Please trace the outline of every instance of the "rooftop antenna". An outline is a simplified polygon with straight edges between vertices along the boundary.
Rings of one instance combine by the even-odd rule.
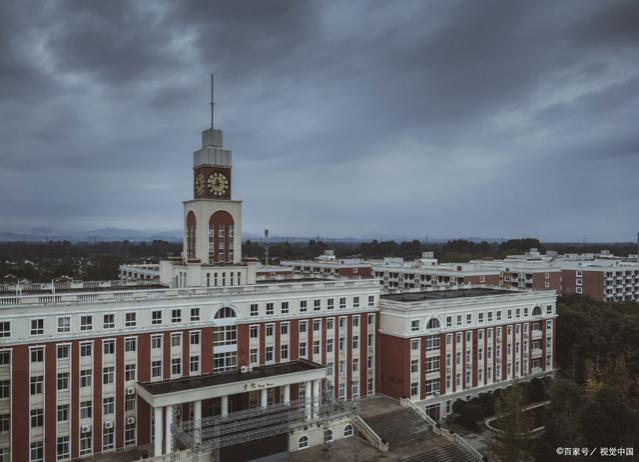
[[[211,109],[211,129],[215,128],[214,127],[214,108],[215,104],[214,99],[214,73],[212,73],[211,76],[211,99],[210,103]]]
[[[269,231],[270,230],[266,229],[264,231],[265,255],[265,266],[268,266],[269,250],[269,243],[268,239]]]

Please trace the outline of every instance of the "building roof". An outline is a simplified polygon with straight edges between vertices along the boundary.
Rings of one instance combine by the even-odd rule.
[[[382,295],[380,299],[402,302],[414,302],[432,300],[454,299],[459,298],[499,295],[511,294],[519,291],[480,287],[468,288],[445,290],[437,290],[417,292],[390,294]]]
[[[247,372],[238,371],[221,373],[214,373],[156,382],[148,382],[138,384],[152,395],[159,395],[187,390],[226,384],[236,382],[261,379],[287,374],[296,373],[320,369],[324,367],[316,363],[302,359],[290,362],[257,367]]]

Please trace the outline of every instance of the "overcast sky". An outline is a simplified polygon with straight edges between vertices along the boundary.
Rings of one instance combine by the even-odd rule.
[[[162,231],[181,229],[182,201],[192,197],[192,153],[200,146],[200,133],[209,123],[209,72],[216,74],[216,121],[234,155],[234,198],[244,200],[244,230],[256,233],[266,227],[279,235],[351,237],[538,237],[545,240],[634,240],[639,224],[639,1],[400,1],[257,1],[252,2],[36,1],[0,2],[0,230],[20,231],[42,225],[67,230],[115,227]]]

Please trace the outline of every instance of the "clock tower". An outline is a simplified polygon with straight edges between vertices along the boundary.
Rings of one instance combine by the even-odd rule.
[[[222,130],[213,127],[213,75],[211,85],[211,127],[202,132],[202,147],[193,153],[193,186],[194,200],[184,201],[184,222],[185,230],[183,250],[183,257],[187,262],[214,265],[231,265],[241,262],[241,201],[232,200],[232,151],[224,147]]]

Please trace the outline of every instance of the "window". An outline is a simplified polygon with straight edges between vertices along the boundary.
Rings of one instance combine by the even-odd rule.
[[[466,317],[466,324],[471,324],[472,322],[472,314],[467,314]]]
[[[134,445],[136,441],[136,422],[130,423],[127,422],[125,426],[125,445],[128,446]]]
[[[114,383],[114,367],[105,367],[103,370],[103,384],[106,384],[105,385]]]
[[[440,387],[440,383],[439,379],[434,379],[432,380],[428,380],[425,382],[426,390],[426,395],[432,395],[436,393],[439,393]],[[468,375],[471,372],[467,372]]]
[[[356,349],[359,348],[359,336],[354,335],[352,338],[352,349]]]
[[[172,358],[171,363],[171,371],[172,375],[181,375],[182,368],[181,365],[181,358]]]
[[[92,435],[91,431],[85,433],[81,433],[80,442],[80,455],[87,455],[91,454],[92,448]]]
[[[413,339],[415,340],[411,340],[411,350],[413,350],[414,351],[419,349],[419,339]]]
[[[30,378],[30,393],[31,395],[35,395],[42,394],[43,388],[43,376],[34,376]]]
[[[328,330],[332,330],[334,327],[334,319],[332,318],[328,318],[326,322],[326,329]]]
[[[181,346],[182,334],[180,333],[175,333],[171,334],[171,346],[174,347],[179,347]]]
[[[127,364],[125,367],[125,380],[127,381],[131,381],[136,380],[136,364]]]
[[[288,335],[289,328],[289,324],[287,323],[281,323],[280,326],[281,335]]]
[[[103,431],[103,451],[111,450],[115,448],[114,428],[112,427],[110,428],[104,428]]]
[[[7,398],[11,397],[10,396],[10,384],[11,386],[10,380],[1,380],[0,383],[0,399]]]
[[[440,337],[437,335],[433,335],[431,336],[427,336],[425,340],[426,340],[426,351],[432,351],[439,350],[440,346]]]
[[[225,353],[214,353],[214,372],[220,372],[233,371],[237,369],[237,352],[227,352]]]
[[[300,312],[306,312],[307,310],[307,301],[305,300],[301,300],[300,303]]]
[[[110,415],[115,413],[115,406],[114,397],[105,397],[103,400],[103,414],[106,415]]]
[[[328,338],[327,341],[326,352],[328,353],[332,353],[333,351],[334,341],[332,338]]]
[[[154,325],[161,324],[162,322],[162,311],[158,310],[154,310],[156,311],[152,311],[152,324]]]
[[[327,309],[332,310],[330,309],[334,309],[334,300],[333,298],[329,298],[327,301]]]
[[[353,307],[355,308],[359,308],[360,304],[360,298],[358,297],[353,297]]]
[[[349,424],[344,427],[344,437],[349,437],[353,435],[353,429],[352,425]]]
[[[430,358],[426,358],[426,373],[429,373],[438,372],[440,368],[440,358],[438,357],[434,357]]]
[[[1,351],[0,352],[0,365],[9,365],[11,362],[11,351],[9,350],[3,350]]]
[[[182,322],[182,313],[181,309],[173,309],[172,312],[172,317],[171,319],[172,323],[177,323]]]
[[[346,308],[346,298],[344,297],[339,299],[339,308],[342,309]]]
[[[300,321],[299,326],[299,332],[301,333],[305,333],[307,330],[307,325],[306,321]]]
[[[80,317],[80,330],[83,331],[89,331],[93,329],[93,323],[92,325],[93,317],[90,315],[85,315]]]
[[[137,322],[136,319],[136,313],[134,312],[129,312],[125,314],[125,326],[128,327],[135,327]]]
[[[258,350],[257,348],[254,348],[250,349],[250,362],[253,363],[257,363],[258,361]]]
[[[270,324],[266,325],[266,336],[268,337],[272,337],[274,333],[274,326],[273,324]]]
[[[325,429],[324,432],[324,442],[327,443],[333,441],[333,434],[332,430],[328,429]]]
[[[200,307],[190,308],[190,320],[193,321],[200,321]]]
[[[105,340],[103,344],[103,354],[106,355],[113,355],[115,352],[115,340]]]
[[[137,338],[135,337],[127,337],[129,338],[125,338],[125,352],[133,352],[137,351]]]
[[[66,333],[70,332],[71,318],[68,316],[64,316],[66,317],[62,317],[58,318],[58,333]]]
[[[137,398],[135,394],[127,394],[125,400],[125,411],[135,411],[136,409],[135,402],[136,404]]]
[[[266,306],[266,315],[273,315],[274,313],[274,303],[267,303]]]
[[[375,305],[375,298],[372,294],[371,296],[368,296],[368,306],[370,307],[374,307]]]
[[[236,326],[220,326],[214,328],[214,334],[213,334],[215,346],[228,345],[235,345],[237,341],[237,330]]]
[[[31,322],[31,332],[30,330],[31,335],[43,335],[44,333],[44,319],[40,318],[38,319],[32,319]]]
[[[315,355],[319,355],[321,351],[321,342],[318,340],[314,340],[313,343],[313,354]]]
[[[319,311],[321,308],[321,300],[317,299],[315,299],[314,302],[314,311]]]
[[[160,360],[154,360],[156,361],[152,361],[151,366],[152,378],[157,378],[162,376],[162,361]]]
[[[256,340],[259,336],[259,326],[257,325],[252,325],[249,330],[250,334],[250,338],[255,338]]]
[[[103,317],[103,328],[106,329],[114,328],[115,327],[114,314],[105,314]]]
[[[69,388],[69,373],[67,372],[61,372],[57,374],[57,390],[59,391],[64,390],[68,390]]]
[[[417,373],[419,370],[419,360],[415,359],[416,360],[411,360],[411,373]]]
[[[289,312],[289,302],[282,302],[281,305],[281,313],[284,314],[288,314]]]
[[[90,369],[85,369],[80,371],[80,387],[90,387],[92,384],[92,370]]]
[[[258,316],[259,314],[258,308],[258,304],[251,304],[250,307],[250,316]]]
[[[272,362],[273,360],[273,346],[266,346],[265,353],[265,362]]]
[[[8,432],[10,429],[10,414],[2,414],[4,415],[0,415],[0,432]]]
[[[57,438],[57,460],[61,460],[70,459],[70,440],[69,436],[62,436]]]
[[[67,422],[69,419],[69,404],[62,404],[57,406],[57,422]]]
[[[303,449],[307,448],[309,444],[308,438],[307,436],[303,436],[299,438],[298,443],[298,449]]]
[[[288,360],[289,356],[289,352],[288,354],[289,349],[288,345],[281,345],[280,357],[282,361],[287,360]]]
[[[299,356],[306,356],[306,342],[300,342],[299,345]]]
[[[200,369],[200,357],[198,356],[190,356],[190,372],[193,373],[198,373]]]
[[[440,324],[438,319],[436,318],[432,318],[428,321],[426,329],[435,329],[440,328]]]
[[[200,343],[200,332],[198,331],[194,331],[196,332],[190,332],[190,344],[193,345],[199,345]]]
[[[44,462],[44,445],[43,441],[34,441],[36,442],[31,442],[30,447],[30,462]]]
[[[153,335],[151,338],[151,348],[154,349],[161,349],[162,347],[162,336],[160,335]]]
[[[11,333],[11,329],[10,322],[8,321],[2,321],[4,322],[0,322],[0,337],[4,338],[9,337],[10,337]]]
[[[31,428],[38,428],[43,426],[44,420],[44,414],[43,409],[39,408],[41,409],[32,409],[30,412],[30,424]]]
[[[39,363],[44,361],[44,348],[42,347],[34,347],[30,349],[31,357],[31,363]]]

